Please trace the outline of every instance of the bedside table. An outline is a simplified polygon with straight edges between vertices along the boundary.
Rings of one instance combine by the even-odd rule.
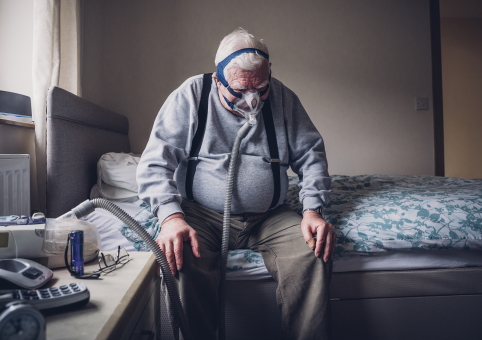
[[[159,330],[156,325],[160,325],[160,288],[159,267],[154,255],[149,252],[133,252],[129,254],[131,260],[122,267],[96,280],[81,280],[71,277],[66,269],[53,270],[54,276],[43,288],[64,285],[75,282],[83,282],[88,288],[90,292],[90,301],[84,307],[68,308],[59,312],[48,312],[44,313],[46,321],[46,339],[52,340],[85,339],[96,339],[100,340],[113,339],[155,339]],[[85,273],[98,269],[98,262],[95,260],[85,265]]]

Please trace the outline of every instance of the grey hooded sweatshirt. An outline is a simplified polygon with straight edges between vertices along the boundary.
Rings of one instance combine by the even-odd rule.
[[[170,215],[182,211],[180,204],[183,198],[187,199],[185,191],[186,172],[191,145],[198,123],[198,109],[202,90],[203,76],[199,75],[188,79],[168,97],[155,120],[149,140],[137,168],[137,178],[140,198],[151,206],[153,214],[157,215],[161,222]],[[296,95],[279,81],[271,78],[269,100],[270,100],[279,151],[281,178],[281,194],[277,205],[283,204],[288,189],[288,180],[287,171],[289,167],[299,176],[300,198],[304,209],[313,209],[327,204],[329,199],[331,180],[328,173],[326,156],[323,140],[311,121]],[[208,102],[208,112],[205,132],[193,183],[193,193],[194,201],[216,212],[223,213],[227,175],[231,151],[237,132],[246,121],[243,117],[236,116],[224,108],[221,104],[216,84],[213,80]],[[240,146],[234,183],[231,214],[267,212],[272,201],[274,189],[269,150],[263,117],[261,113],[257,115],[258,123],[252,127]]]

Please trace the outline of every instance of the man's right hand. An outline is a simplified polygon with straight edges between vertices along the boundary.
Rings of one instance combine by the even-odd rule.
[[[179,213],[171,215],[164,220],[161,226],[161,231],[156,241],[156,242],[164,253],[174,276],[176,273],[176,269],[181,271],[183,264],[183,250],[184,242],[190,242],[193,254],[199,258],[200,256],[198,238],[197,232],[185,222],[183,214]]]

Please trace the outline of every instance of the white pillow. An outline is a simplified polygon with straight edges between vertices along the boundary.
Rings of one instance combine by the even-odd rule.
[[[101,197],[108,199],[122,200],[134,197],[138,195],[138,186],[136,180],[136,169],[140,159],[140,155],[121,153],[114,153],[112,152],[102,155],[97,165],[97,183],[92,192],[97,190]]]

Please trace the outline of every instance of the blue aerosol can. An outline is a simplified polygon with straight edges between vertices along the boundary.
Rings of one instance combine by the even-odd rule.
[[[83,231],[77,230],[78,231],[73,231],[69,233],[71,244],[71,268],[74,273],[76,273],[71,276],[82,276],[84,273],[84,260],[83,256],[84,250],[84,238]]]

